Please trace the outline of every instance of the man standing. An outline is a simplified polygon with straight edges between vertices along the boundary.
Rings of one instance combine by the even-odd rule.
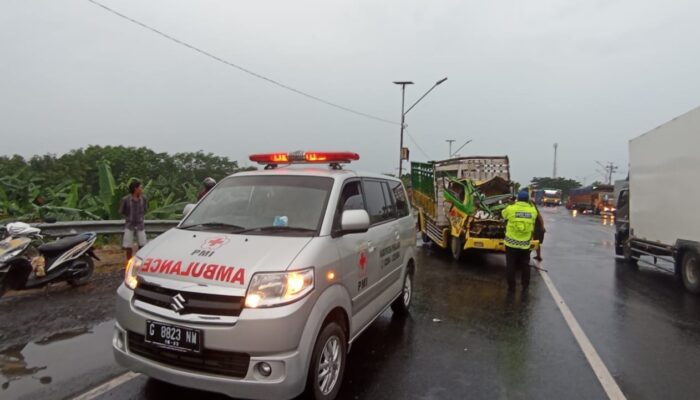
[[[199,191],[197,195],[197,199],[198,201],[202,199],[216,184],[216,182],[213,178],[209,177],[208,177],[204,179],[203,184],[202,190]]]
[[[521,269],[521,283],[524,291],[528,289],[530,278],[530,270],[529,265],[531,241],[533,234],[538,213],[534,206],[529,201],[529,195],[527,190],[522,190],[518,193],[516,202],[506,207],[502,212],[502,216],[507,221],[505,238],[506,254],[506,274],[509,292],[515,291],[516,282],[515,279],[516,270]]]
[[[534,230],[533,239],[539,242],[539,244],[536,250],[536,255],[534,259],[541,262],[543,260],[541,255],[541,251],[544,238],[546,231],[543,218],[536,205],[532,203],[537,213],[537,217]]]
[[[147,244],[144,221],[147,208],[147,199],[142,194],[143,190],[141,184],[138,180],[134,179],[129,183],[129,190],[130,194],[121,199],[119,211],[121,215],[125,218],[126,223],[123,240],[123,248],[126,252],[127,262],[132,256],[132,248],[135,237],[140,248]]]

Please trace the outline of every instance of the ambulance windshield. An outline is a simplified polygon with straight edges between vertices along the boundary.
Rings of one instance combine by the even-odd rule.
[[[279,235],[312,236],[318,234],[333,183],[332,178],[308,176],[242,176],[228,178],[217,185],[200,203],[180,225],[180,229],[212,230],[225,232],[267,235]]]

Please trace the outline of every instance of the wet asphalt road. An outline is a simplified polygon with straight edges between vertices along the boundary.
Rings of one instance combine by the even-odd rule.
[[[504,257],[496,255],[473,257],[459,263],[437,248],[421,245],[415,296],[410,318],[397,318],[387,311],[355,342],[350,353],[340,399],[372,399],[395,398],[418,399],[503,399],[560,398],[602,399],[606,396],[539,274],[534,271],[529,293],[507,296],[503,279]],[[543,266],[626,396],[631,399],[694,399],[700,397],[700,384],[696,378],[700,367],[700,298],[685,293],[671,275],[647,268],[633,269],[614,260],[612,244],[612,227],[598,218],[582,216],[573,219],[565,210],[543,210],[548,232],[545,242]],[[12,354],[0,353],[0,381],[9,383],[0,389],[0,398],[61,398],[88,390],[97,381],[104,381],[121,372],[111,361],[110,338],[110,321],[90,327],[89,332],[58,339],[50,343],[30,343]],[[221,400],[223,396],[179,388],[140,376],[102,395],[98,399],[167,399],[187,397]],[[21,357],[23,374],[16,374],[8,381],[8,362]]]

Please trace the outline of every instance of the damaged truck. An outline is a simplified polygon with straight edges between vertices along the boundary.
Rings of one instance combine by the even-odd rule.
[[[504,252],[505,222],[501,216],[501,211],[514,201],[514,187],[510,179],[509,162],[507,155],[492,157],[464,157],[426,163],[412,162],[411,178],[412,184],[412,201],[418,215],[418,224],[424,242],[433,242],[442,248],[450,250],[455,260],[460,260],[465,251],[474,250],[497,252]],[[534,240],[531,247],[535,248],[540,244]]]

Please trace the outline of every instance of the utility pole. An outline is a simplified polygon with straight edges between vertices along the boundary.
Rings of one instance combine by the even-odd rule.
[[[404,149],[403,144],[403,137],[405,126],[405,115],[409,112],[424,98],[436,87],[446,81],[448,77],[446,77],[436,82],[425,94],[424,94],[412,105],[407,109],[409,110],[404,111],[405,101],[405,89],[406,85],[414,84],[410,81],[396,81],[392,83],[402,86],[402,109],[401,116],[400,139],[400,150],[399,173],[399,179],[402,175],[402,163],[404,159],[408,159],[408,149]]]
[[[603,175],[606,180],[607,185],[608,184],[612,184],[612,175],[620,168],[612,162],[608,162],[604,164],[598,161],[595,162],[604,170],[600,172],[602,176]]]
[[[556,179],[557,177],[557,155],[558,143],[554,143],[554,156],[553,171],[553,175],[552,177]]]
[[[399,164],[399,179],[401,179],[402,172],[403,150],[403,139],[405,124],[405,114],[404,110],[405,102],[405,89],[406,85],[410,85],[414,83],[410,81],[398,81],[394,84],[401,85],[402,89],[402,101],[400,129],[400,152],[399,159],[400,157]]]
[[[452,158],[452,143],[453,143],[457,140],[451,139],[446,139],[445,141],[447,142],[449,146],[448,155],[448,159]]]

